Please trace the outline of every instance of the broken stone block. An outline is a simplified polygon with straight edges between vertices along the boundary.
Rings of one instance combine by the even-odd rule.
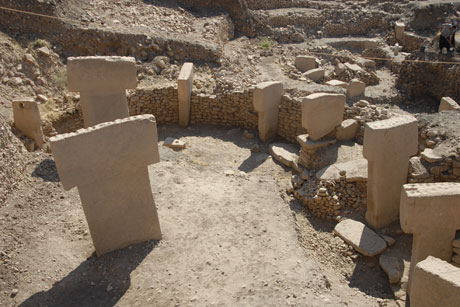
[[[396,22],[395,25],[395,37],[397,41],[400,41],[403,37],[405,29],[405,24],[402,22]]]
[[[399,283],[403,274],[404,269],[404,265],[401,259],[397,258],[398,257],[391,256],[384,254],[382,254],[379,258],[379,263],[384,272],[386,273],[388,277],[391,284]]]
[[[429,255],[426,259],[418,263],[414,271],[413,282],[410,292],[410,300],[411,306],[424,307],[433,307],[437,306],[450,307],[454,307],[459,306],[460,298],[460,269],[446,262]]]
[[[389,224],[394,221],[398,220],[400,197],[402,187],[407,181],[409,162],[410,157],[416,154],[418,150],[418,130],[416,117],[411,116],[399,116],[385,120],[368,123],[365,128],[363,147],[363,155],[368,161],[367,207],[366,220],[371,227],[380,228]]]
[[[294,169],[299,171],[298,162],[299,157],[298,154],[298,150],[293,146],[289,144],[281,143],[274,143],[269,145],[269,151],[273,158],[282,164],[286,166]]]
[[[335,71],[336,75],[340,75],[341,74],[345,71],[346,71],[347,67],[342,63],[338,63],[335,68]]]
[[[459,110],[460,108],[456,101],[449,97],[443,97],[441,100],[438,112],[444,111]]]
[[[384,252],[387,248],[385,241],[377,234],[367,226],[360,222],[349,219],[346,219],[337,224],[334,229],[334,233],[335,233],[347,243],[351,245],[356,251],[364,255],[369,257],[373,257]]]
[[[346,175],[346,181],[349,182],[363,181],[367,181],[367,164],[368,164],[366,159],[358,159],[345,162],[335,163],[322,169],[316,173],[317,179],[322,180],[337,180],[341,178],[340,173],[345,171]]]
[[[365,83],[357,79],[352,79],[349,83],[347,90],[347,96],[350,97],[355,97],[364,95],[365,91],[366,85]]]
[[[179,123],[182,127],[186,127],[189,125],[190,117],[190,110],[191,96],[193,85],[193,67],[194,69],[193,63],[186,62],[182,67],[179,75],[178,82],[178,89],[179,111]]]
[[[348,62],[347,62],[345,63],[344,64],[345,68],[350,70],[354,72],[364,72],[364,71],[360,66],[356,64],[352,64]]]
[[[111,57],[90,56],[86,57],[68,57],[67,68],[68,85],[69,91],[80,92],[80,104],[82,109],[84,124],[85,128],[106,122],[128,117],[129,113],[126,95],[126,89],[135,89],[137,84],[137,73],[135,59],[132,57]]]
[[[348,89],[348,83],[338,80],[329,80],[331,81],[327,81],[325,84],[332,86],[336,86],[346,89]]]
[[[159,162],[156,121],[154,115],[142,115],[100,124],[90,128],[78,130],[77,132],[59,135],[50,139],[51,148],[62,184],[65,190],[77,187],[95,248],[98,256],[111,251],[149,240],[161,240],[160,226],[150,184],[148,165]]]
[[[186,145],[186,143],[178,139],[170,137],[167,137],[164,141],[163,146],[168,147],[174,149],[185,149]]]
[[[42,129],[42,123],[39,110],[37,104],[33,98],[22,98],[13,100],[12,104],[13,112],[14,124],[17,129],[26,136],[34,141],[35,147],[39,148],[43,148],[44,142],[44,137]]]
[[[301,135],[297,136],[297,140],[303,149],[308,150],[316,150],[336,143],[336,139],[313,141],[309,139],[309,135],[307,134],[303,134],[305,135]]]
[[[431,176],[429,172],[426,167],[422,164],[421,159],[420,157],[412,157],[409,161],[409,168],[411,173],[410,174],[412,178],[417,179],[426,179],[430,177]]]
[[[302,72],[302,73],[316,68],[316,58],[311,56],[297,56],[295,60],[295,67]]]
[[[424,184],[407,184],[403,186],[401,197],[401,207],[400,220],[401,226],[404,232],[413,234],[413,241],[410,274],[409,277],[409,287],[412,280],[412,275],[416,264],[430,255],[446,261],[450,261],[452,257],[452,242],[455,238],[456,230],[460,228],[460,220],[458,217],[460,214],[460,183],[428,183]]]
[[[355,138],[359,125],[357,121],[353,119],[348,119],[344,121],[343,121],[340,126],[336,127],[336,139],[339,141],[345,141],[352,140]]]
[[[322,68],[315,68],[317,69],[312,69],[307,71],[302,74],[303,77],[308,78],[313,81],[318,81],[324,78],[325,74],[325,70]]]
[[[316,94],[312,94],[304,98],[302,104],[302,124],[303,128],[307,129],[310,139],[314,141],[318,140],[333,131],[342,123],[346,99],[345,95],[341,94],[317,93]]]
[[[257,85],[254,90],[254,95],[253,102],[255,111],[258,112],[258,123],[259,137],[264,143],[276,137],[278,125],[279,104],[280,105],[283,93],[283,84],[280,82],[264,82]]]

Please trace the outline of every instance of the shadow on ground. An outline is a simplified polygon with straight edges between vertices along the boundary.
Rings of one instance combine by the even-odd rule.
[[[55,283],[52,288],[47,291],[42,291],[33,295],[19,305],[20,307],[43,306],[114,306],[129,288],[131,283],[130,274],[145,258],[157,245],[158,241],[151,241],[136,245],[98,257],[93,255],[82,263],[68,275],[61,280]]]
[[[51,182],[59,182],[60,180],[57,170],[55,162],[51,159],[44,159],[44,160],[40,162],[32,173],[31,176],[43,179],[44,181]]]

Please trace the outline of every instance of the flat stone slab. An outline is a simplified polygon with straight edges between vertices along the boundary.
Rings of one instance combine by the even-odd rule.
[[[273,158],[284,165],[291,168],[297,168],[298,158],[299,160],[298,150],[293,146],[289,144],[281,143],[274,143],[269,145],[269,151]]]
[[[340,171],[346,171],[346,180],[349,182],[363,181],[367,181],[368,175],[368,164],[367,160],[363,158],[364,159],[359,159],[340,163],[336,163],[326,167],[322,169],[318,172],[316,174],[317,179],[322,180],[335,180],[340,178]]]
[[[164,142],[163,145],[163,146],[168,147],[174,149],[185,149],[186,145],[186,143],[185,142],[175,138],[169,137],[167,137]]]
[[[351,245],[354,249],[365,256],[373,257],[384,252],[387,248],[387,244],[381,237],[368,227],[362,223],[351,219],[347,219],[337,224],[334,230],[335,233],[347,243]]]
[[[304,150],[314,150],[328,146],[336,143],[336,139],[314,141],[308,138],[308,134],[303,134],[305,135],[300,135],[296,138],[297,140]]]
[[[430,148],[426,148],[421,154],[421,157],[426,161],[432,163],[439,162],[443,160],[443,155]]]

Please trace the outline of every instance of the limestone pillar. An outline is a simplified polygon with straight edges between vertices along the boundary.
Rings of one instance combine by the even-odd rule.
[[[126,95],[126,89],[135,89],[137,83],[135,59],[131,57],[107,57],[92,56],[88,57],[72,57],[68,58],[67,68],[68,86],[70,91],[80,92],[80,104],[82,109],[84,124],[85,127],[90,127],[100,123],[112,121],[118,119],[129,117],[129,112]]]
[[[42,123],[39,110],[37,104],[33,98],[22,98],[13,100],[12,105],[13,111],[14,123],[15,127],[25,135],[33,140],[37,148],[43,148],[44,142],[44,137],[42,129]]]
[[[414,274],[412,288],[410,296],[410,300],[411,306],[424,307],[432,307],[436,306],[451,307],[457,307],[460,303],[460,269],[442,260],[430,256],[424,260],[419,262],[414,270]]]
[[[144,241],[161,239],[161,232],[156,209],[151,189],[147,165],[159,162],[156,121],[154,115],[142,115],[100,124],[90,128],[79,130],[75,133],[63,134],[50,139],[51,147],[61,181],[65,190],[77,187],[96,251],[99,256],[105,253]]]
[[[456,230],[460,229],[460,183],[428,183],[426,184],[407,184],[403,186],[401,197],[401,209],[400,218],[401,226],[405,233],[413,233],[413,242],[411,264],[409,275],[409,286],[411,285],[413,272],[417,263],[423,260],[428,256],[433,256],[446,261],[450,261],[452,257],[452,242],[455,238]]]
[[[302,104],[302,127],[308,130],[309,140],[316,141],[334,131],[336,127],[341,125],[343,118],[346,100],[346,96],[342,94],[316,93],[317,94],[312,94],[304,98]]]
[[[193,84],[193,63],[184,63],[180,72],[178,80],[178,89],[179,111],[179,124],[184,127],[187,127],[189,124],[190,118],[191,96]]]
[[[365,129],[363,145],[363,155],[368,161],[367,205],[366,220],[373,228],[380,228],[398,219],[399,213],[399,205],[402,186],[407,182],[408,169],[410,157],[416,154],[418,149],[418,135],[417,120],[412,116],[399,116],[385,120],[373,122],[366,125]]]
[[[279,106],[280,106],[283,93],[283,86],[281,82],[264,82],[257,85],[254,90],[254,98],[253,102],[255,111],[258,112],[258,123],[259,137],[263,142],[267,142],[275,137],[277,133],[278,123]]]

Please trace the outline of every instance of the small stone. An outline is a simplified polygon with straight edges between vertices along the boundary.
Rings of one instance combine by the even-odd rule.
[[[251,152],[255,153],[259,153],[260,151],[260,146],[257,144],[256,144],[252,146],[250,150],[251,150]]]
[[[460,255],[454,255],[452,258],[452,262],[458,265],[460,265]]]
[[[393,246],[396,242],[397,241],[393,238],[389,236],[383,235],[382,236],[383,240],[384,239],[388,246],[389,247]]]
[[[42,47],[36,50],[41,54],[46,56],[50,56],[51,54],[50,50],[45,46],[43,47]]]
[[[164,142],[163,145],[163,146],[168,147],[174,149],[185,149],[186,147],[186,143],[182,141],[171,137],[167,137]]]
[[[48,98],[45,96],[41,94],[39,94],[38,93],[37,98],[40,102],[45,103],[48,101]]]
[[[111,284],[109,284],[106,289],[107,292],[109,292],[113,290],[113,288]]]
[[[453,248],[453,252],[458,255],[460,255],[460,248]]]
[[[19,290],[15,288],[11,291],[10,297],[14,297],[18,294]]]
[[[254,139],[255,137],[255,135],[247,130],[246,129],[243,133],[244,137],[248,138],[249,139]]]

